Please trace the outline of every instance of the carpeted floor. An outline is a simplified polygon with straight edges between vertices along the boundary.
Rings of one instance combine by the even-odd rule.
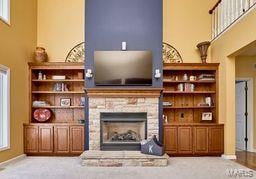
[[[127,179],[131,179],[155,179],[153,178],[161,179],[210,179],[251,178],[256,178],[256,172],[231,161],[215,157],[202,157],[194,158],[190,157],[170,158],[169,165],[168,167],[159,168],[147,167],[149,168],[137,167],[115,168],[103,168],[91,167],[89,168],[80,166],[80,159],[75,157],[26,157],[26,158],[15,163],[10,164],[0,169],[0,179],[72,179]],[[238,175],[232,177],[228,175],[233,171]],[[237,173],[238,170],[241,173]],[[241,177],[246,176],[248,177]]]

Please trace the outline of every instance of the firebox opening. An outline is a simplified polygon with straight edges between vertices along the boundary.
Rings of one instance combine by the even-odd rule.
[[[147,113],[101,113],[101,123],[100,127],[101,139],[100,138],[101,144],[101,150],[140,150],[140,144],[141,140],[143,140],[147,138]]]

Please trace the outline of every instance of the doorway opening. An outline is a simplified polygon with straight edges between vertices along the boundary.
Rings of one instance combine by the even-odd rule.
[[[253,79],[251,78],[241,78],[236,80],[236,86],[235,84],[236,90],[236,150],[239,151],[249,151],[254,152],[253,145]]]

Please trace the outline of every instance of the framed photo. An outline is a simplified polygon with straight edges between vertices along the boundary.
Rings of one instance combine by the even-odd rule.
[[[212,121],[212,112],[203,112],[202,115],[202,121]]]
[[[61,98],[60,101],[60,106],[71,106],[71,99],[69,98]]]

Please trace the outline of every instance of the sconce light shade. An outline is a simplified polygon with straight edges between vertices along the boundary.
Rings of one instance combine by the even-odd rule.
[[[126,51],[127,49],[127,44],[124,40],[124,42],[122,42],[122,51]]]
[[[197,45],[197,49],[198,47],[201,57],[202,63],[206,63],[207,57],[207,52],[209,47],[211,43],[208,41],[204,41],[206,42],[202,42],[198,44]]]

